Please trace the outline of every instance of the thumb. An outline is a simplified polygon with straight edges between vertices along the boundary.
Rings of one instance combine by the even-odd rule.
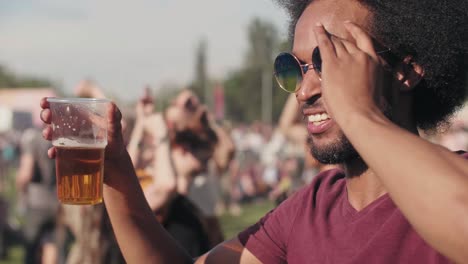
[[[118,138],[121,137],[122,131],[122,127],[121,123],[122,119],[122,115],[120,110],[114,102],[111,102],[108,108],[108,114],[107,112],[108,118],[108,128],[107,126],[108,132],[109,141],[111,141],[115,142],[116,139],[120,139]]]

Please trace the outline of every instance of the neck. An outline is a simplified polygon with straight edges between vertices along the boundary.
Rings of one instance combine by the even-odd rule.
[[[378,198],[387,193],[386,189],[378,177],[372,169],[368,167],[366,163],[359,157],[344,164],[345,175],[346,175],[348,199],[350,203],[355,209],[359,211],[363,209]],[[401,93],[399,96],[399,103],[393,105],[398,105],[398,108],[394,109],[393,116],[395,122],[401,127],[414,134],[418,134],[416,123],[413,117],[412,103],[413,97],[411,93]]]
[[[361,158],[357,158],[344,164],[344,169],[346,177],[347,187],[348,200],[353,207],[358,211],[362,210],[371,203],[386,193],[386,191],[384,187],[377,176],[365,163]]]

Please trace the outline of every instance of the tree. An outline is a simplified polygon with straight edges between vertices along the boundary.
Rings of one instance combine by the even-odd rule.
[[[183,90],[183,87],[182,87],[175,83],[171,83],[169,82],[161,85],[157,91],[155,91],[155,110],[159,112],[161,112],[165,110],[171,103],[178,93]]]
[[[195,70],[195,79],[192,84],[191,88],[201,99],[205,104],[210,105],[211,103],[211,90],[209,86],[209,79],[207,73],[207,44],[206,40],[202,39],[199,43],[196,51]]]
[[[256,68],[261,69],[265,68],[270,69],[274,54],[276,50],[278,43],[277,31],[275,27],[272,23],[256,18],[248,25],[248,32],[249,48],[246,54],[246,66],[250,68]]]
[[[0,89],[11,88],[25,88],[48,87],[52,87],[53,83],[47,79],[28,76],[14,74],[6,68],[0,64]]]
[[[281,91],[277,86],[273,76],[273,60],[278,51],[285,46],[284,42],[280,44],[277,31],[272,23],[256,18],[248,25],[248,35],[249,47],[246,53],[243,67],[229,74],[224,83],[226,98],[226,110],[227,116],[236,121],[247,121],[249,122],[262,119],[268,121],[273,120],[277,120],[288,95],[287,93]]]

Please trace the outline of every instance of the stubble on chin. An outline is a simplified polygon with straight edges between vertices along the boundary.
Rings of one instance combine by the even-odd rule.
[[[307,140],[308,145],[311,153],[313,157],[323,164],[343,164],[353,160],[361,158],[357,151],[345,135],[340,131],[338,136],[331,142],[323,146],[316,145],[314,141],[314,136],[309,134]],[[385,101],[382,111],[385,116],[390,120],[399,126],[399,122],[395,119],[393,115],[392,106]]]
[[[321,164],[341,164],[345,163],[349,161],[360,157],[358,153],[344,134],[341,133],[336,139],[329,143],[325,145],[321,146],[315,144],[313,136],[309,134],[307,141],[310,151],[314,158],[318,160]]]

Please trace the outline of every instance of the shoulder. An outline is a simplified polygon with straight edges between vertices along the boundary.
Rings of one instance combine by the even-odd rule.
[[[290,197],[284,201],[276,208],[271,211],[256,223],[239,234],[238,238],[241,244],[245,247],[255,256],[263,262],[272,263],[284,262],[286,258],[289,238],[292,230],[295,225],[296,220],[302,219],[306,215],[311,216],[317,206],[326,205],[331,199],[327,197],[334,196],[333,193],[341,193],[344,185],[344,175],[342,171],[338,170],[331,170],[319,174],[315,178],[312,183],[299,190]]]
[[[341,193],[342,188],[345,186],[344,177],[344,173],[340,170],[335,169],[327,171],[321,173],[316,176],[312,183],[300,189],[267,214],[256,224],[244,232],[244,235],[250,234],[266,224],[267,222],[271,223],[278,228],[284,230],[287,226],[291,226],[299,213],[303,212],[306,209],[312,209],[321,203],[321,199],[327,199],[326,196],[335,193]],[[241,235],[241,242],[244,240]]]

